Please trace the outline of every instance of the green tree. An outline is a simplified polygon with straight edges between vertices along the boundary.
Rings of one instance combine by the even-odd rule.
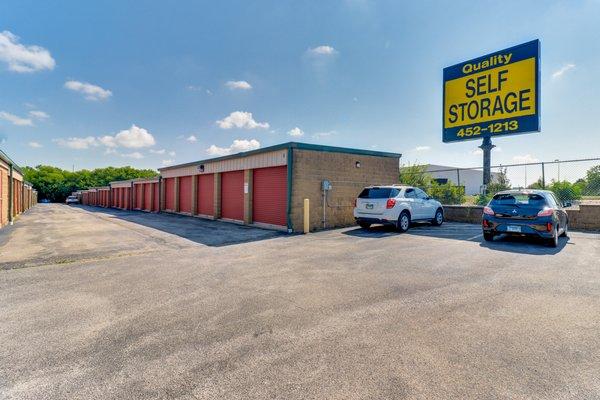
[[[424,190],[430,186],[432,182],[432,177],[427,171],[427,165],[410,165],[400,167],[399,181],[401,184],[418,187],[424,189]]]
[[[129,166],[116,168],[114,167],[100,168],[92,170],[83,170],[72,172],[55,167],[46,165],[39,165],[35,167],[27,167],[23,168],[25,180],[31,183],[38,192],[38,199],[48,199],[55,202],[61,202],[74,191],[93,187],[106,186],[112,181],[133,179],[138,178],[149,178],[157,175],[156,171],[149,169],[136,169]]]
[[[596,196],[600,195],[600,164],[589,169],[586,173],[586,177],[585,181],[586,183],[585,188],[583,194],[590,196]]]
[[[539,179],[535,182],[527,186],[527,188],[532,189],[544,189],[544,186],[541,178],[537,178]]]
[[[496,193],[501,191],[510,189],[511,187],[510,181],[507,176],[507,168],[500,168],[499,172],[494,176],[494,178],[487,188],[487,193],[492,195]]]

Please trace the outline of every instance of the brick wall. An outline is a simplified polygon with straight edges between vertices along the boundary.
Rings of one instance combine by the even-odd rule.
[[[361,155],[293,149],[292,205],[291,221],[294,231],[303,231],[303,200],[307,197],[310,201],[310,230],[323,229],[323,209],[322,182],[325,178],[332,183],[333,188],[328,195],[328,204],[325,208],[326,222],[325,228],[348,226],[354,224],[353,212],[354,200],[365,186],[369,185],[398,183],[399,167],[399,158]],[[360,162],[360,168],[356,167],[356,161]]]
[[[600,205],[580,205],[578,209],[566,209],[569,216],[569,229],[594,230],[600,230]],[[444,206],[445,214],[445,220],[453,222],[463,222],[480,224],[483,211],[483,206]]]

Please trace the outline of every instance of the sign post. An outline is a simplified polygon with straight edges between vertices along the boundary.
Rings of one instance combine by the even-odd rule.
[[[540,131],[540,43],[538,39],[523,44],[492,53],[448,67],[443,69],[443,142],[448,143],[469,140],[482,139],[483,163],[483,184],[487,186],[491,180],[491,151],[494,147],[491,138],[495,136],[508,136]]]

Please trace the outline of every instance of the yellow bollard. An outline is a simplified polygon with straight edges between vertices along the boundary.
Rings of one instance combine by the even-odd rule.
[[[310,220],[309,215],[309,199],[304,199],[304,216],[303,220],[304,224],[304,234],[309,233],[310,228],[309,224]]]

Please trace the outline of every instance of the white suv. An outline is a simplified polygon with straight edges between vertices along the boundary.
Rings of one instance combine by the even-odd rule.
[[[427,221],[437,226],[442,225],[444,219],[443,208],[440,202],[430,198],[423,190],[415,187],[407,186],[392,185],[390,186],[374,186],[366,187],[360,194],[355,202],[354,215],[356,221],[362,228],[367,229],[373,224],[381,224],[394,225],[401,233],[409,229],[411,221]]]

